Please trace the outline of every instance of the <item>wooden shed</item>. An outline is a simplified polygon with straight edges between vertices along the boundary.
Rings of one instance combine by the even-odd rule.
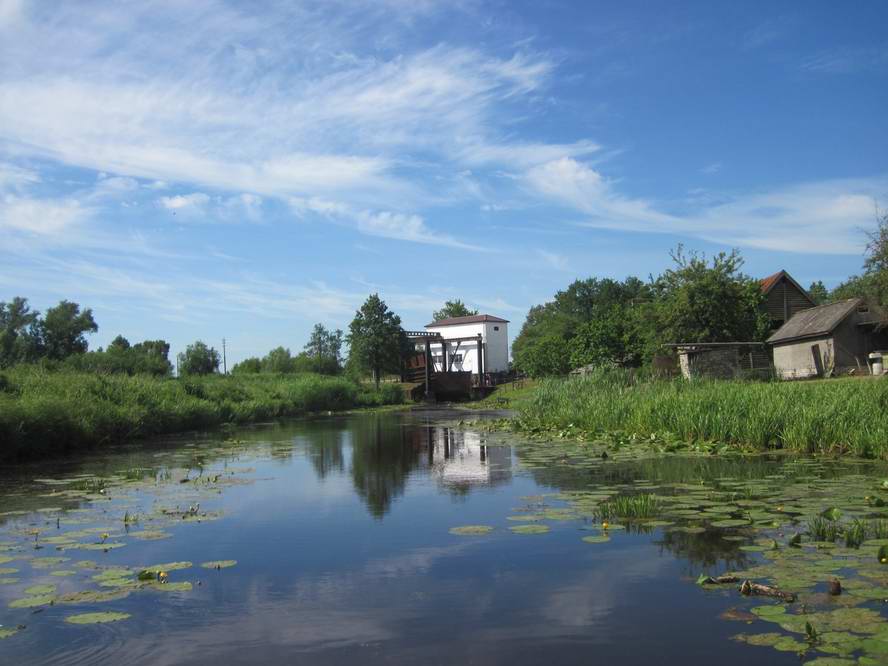
[[[775,331],[799,312],[817,306],[814,301],[805,289],[784,270],[782,270],[760,281],[762,291],[765,296],[765,301],[762,306],[769,318],[771,323],[770,330]]]
[[[785,379],[804,378],[854,373],[859,375],[868,373],[868,353],[888,348],[888,319],[882,309],[856,298],[810,308],[795,314],[767,340],[773,350],[773,363],[778,376]]]

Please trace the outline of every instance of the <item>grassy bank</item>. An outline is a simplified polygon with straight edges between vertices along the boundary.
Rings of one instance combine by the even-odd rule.
[[[68,371],[47,372],[37,367],[21,366],[0,374],[0,458],[34,457],[136,438],[212,427],[227,423],[247,423],[328,410],[338,410],[398,403],[404,399],[398,386],[384,385],[378,391],[344,379],[308,374],[293,375],[215,376],[180,379],[167,379],[145,376],[105,375]]]
[[[761,450],[783,449],[804,453],[850,453],[858,456],[888,458],[888,379],[841,379],[813,382],[675,381],[650,379],[623,372],[611,371],[585,377],[542,382],[531,400],[519,405],[518,425],[522,428],[542,430],[557,429],[590,434],[617,431],[649,437],[673,437],[686,441],[717,441]]]

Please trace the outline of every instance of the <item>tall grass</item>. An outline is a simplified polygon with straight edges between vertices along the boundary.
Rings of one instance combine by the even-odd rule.
[[[688,441],[708,440],[755,447],[762,450],[781,449],[810,453],[852,453],[859,456],[888,458],[888,380],[870,379],[839,379],[812,382],[690,381],[657,379],[624,371],[609,370],[583,377],[542,382],[534,398],[519,407],[519,425],[530,428],[573,428],[591,431],[626,431],[642,434],[667,433]]]
[[[344,379],[308,374],[296,375],[216,376],[181,379],[170,379],[145,376],[108,375],[71,371],[47,371],[38,367],[21,366],[0,374],[0,458],[37,456],[139,437],[211,427],[226,423],[246,423],[321,411],[400,403],[404,399],[397,385],[385,385],[377,391]]]

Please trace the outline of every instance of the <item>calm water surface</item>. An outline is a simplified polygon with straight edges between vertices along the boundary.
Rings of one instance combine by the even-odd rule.
[[[675,540],[656,528],[643,533],[623,532],[601,545],[584,544],[588,520],[551,521],[548,535],[514,535],[507,519],[546,495],[651,477],[651,466],[616,465],[605,479],[600,469],[523,469],[520,449],[489,445],[484,434],[447,427],[458,417],[441,411],[335,417],[239,430],[225,434],[147,444],[57,464],[4,469],[0,494],[0,556],[18,558],[0,565],[14,570],[0,587],[0,625],[27,628],[0,642],[1,664],[506,664],[671,663],[693,664],[799,663],[796,655],[742,645],[729,639],[745,627],[718,618],[727,606],[745,603],[732,591],[706,593],[693,583],[701,570],[718,572],[747,558],[734,543],[709,535]],[[92,577],[109,566],[138,567],[190,560],[194,567],[170,571],[170,582],[192,582],[191,592],[142,590],[108,602],[9,608],[31,585],[56,584],[58,593],[96,588]],[[116,623],[79,626],[65,622],[67,616],[90,611],[123,611],[132,617]],[[497,528],[485,536],[453,536],[449,528],[477,523]],[[68,549],[64,535],[73,531],[79,544],[123,543],[123,548]],[[236,566],[220,570],[200,568],[208,560],[237,560]],[[32,564],[42,557],[68,557],[41,569]],[[170,538],[144,540],[132,534],[153,531]],[[139,523],[123,524],[126,514],[138,516]],[[94,480],[111,477],[106,488]]]

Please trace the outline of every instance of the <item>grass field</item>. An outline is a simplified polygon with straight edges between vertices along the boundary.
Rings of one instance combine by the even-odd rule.
[[[344,379],[309,374],[277,375],[215,376],[175,379],[62,371],[47,371],[35,366],[21,366],[0,374],[0,459],[36,457],[141,437],[212,427],[227,423],[247,423],[324,411],[397,404],[404,400],[398,385],[382,385],[379,390]]]
[[[607,371],[585,377],[547,380],[540,383],[531,397],[518,403],[518,425],[525,429],[569,429],[596,432],[621,431],[645,436],[666,434],[688,441],[708,440],[752,447],[760,450],[781,449],[805,453],[847,453],[864,457],[888,458],[888,379],[836,379],[818,382],[691,381],[653,379],[623,371]]]

